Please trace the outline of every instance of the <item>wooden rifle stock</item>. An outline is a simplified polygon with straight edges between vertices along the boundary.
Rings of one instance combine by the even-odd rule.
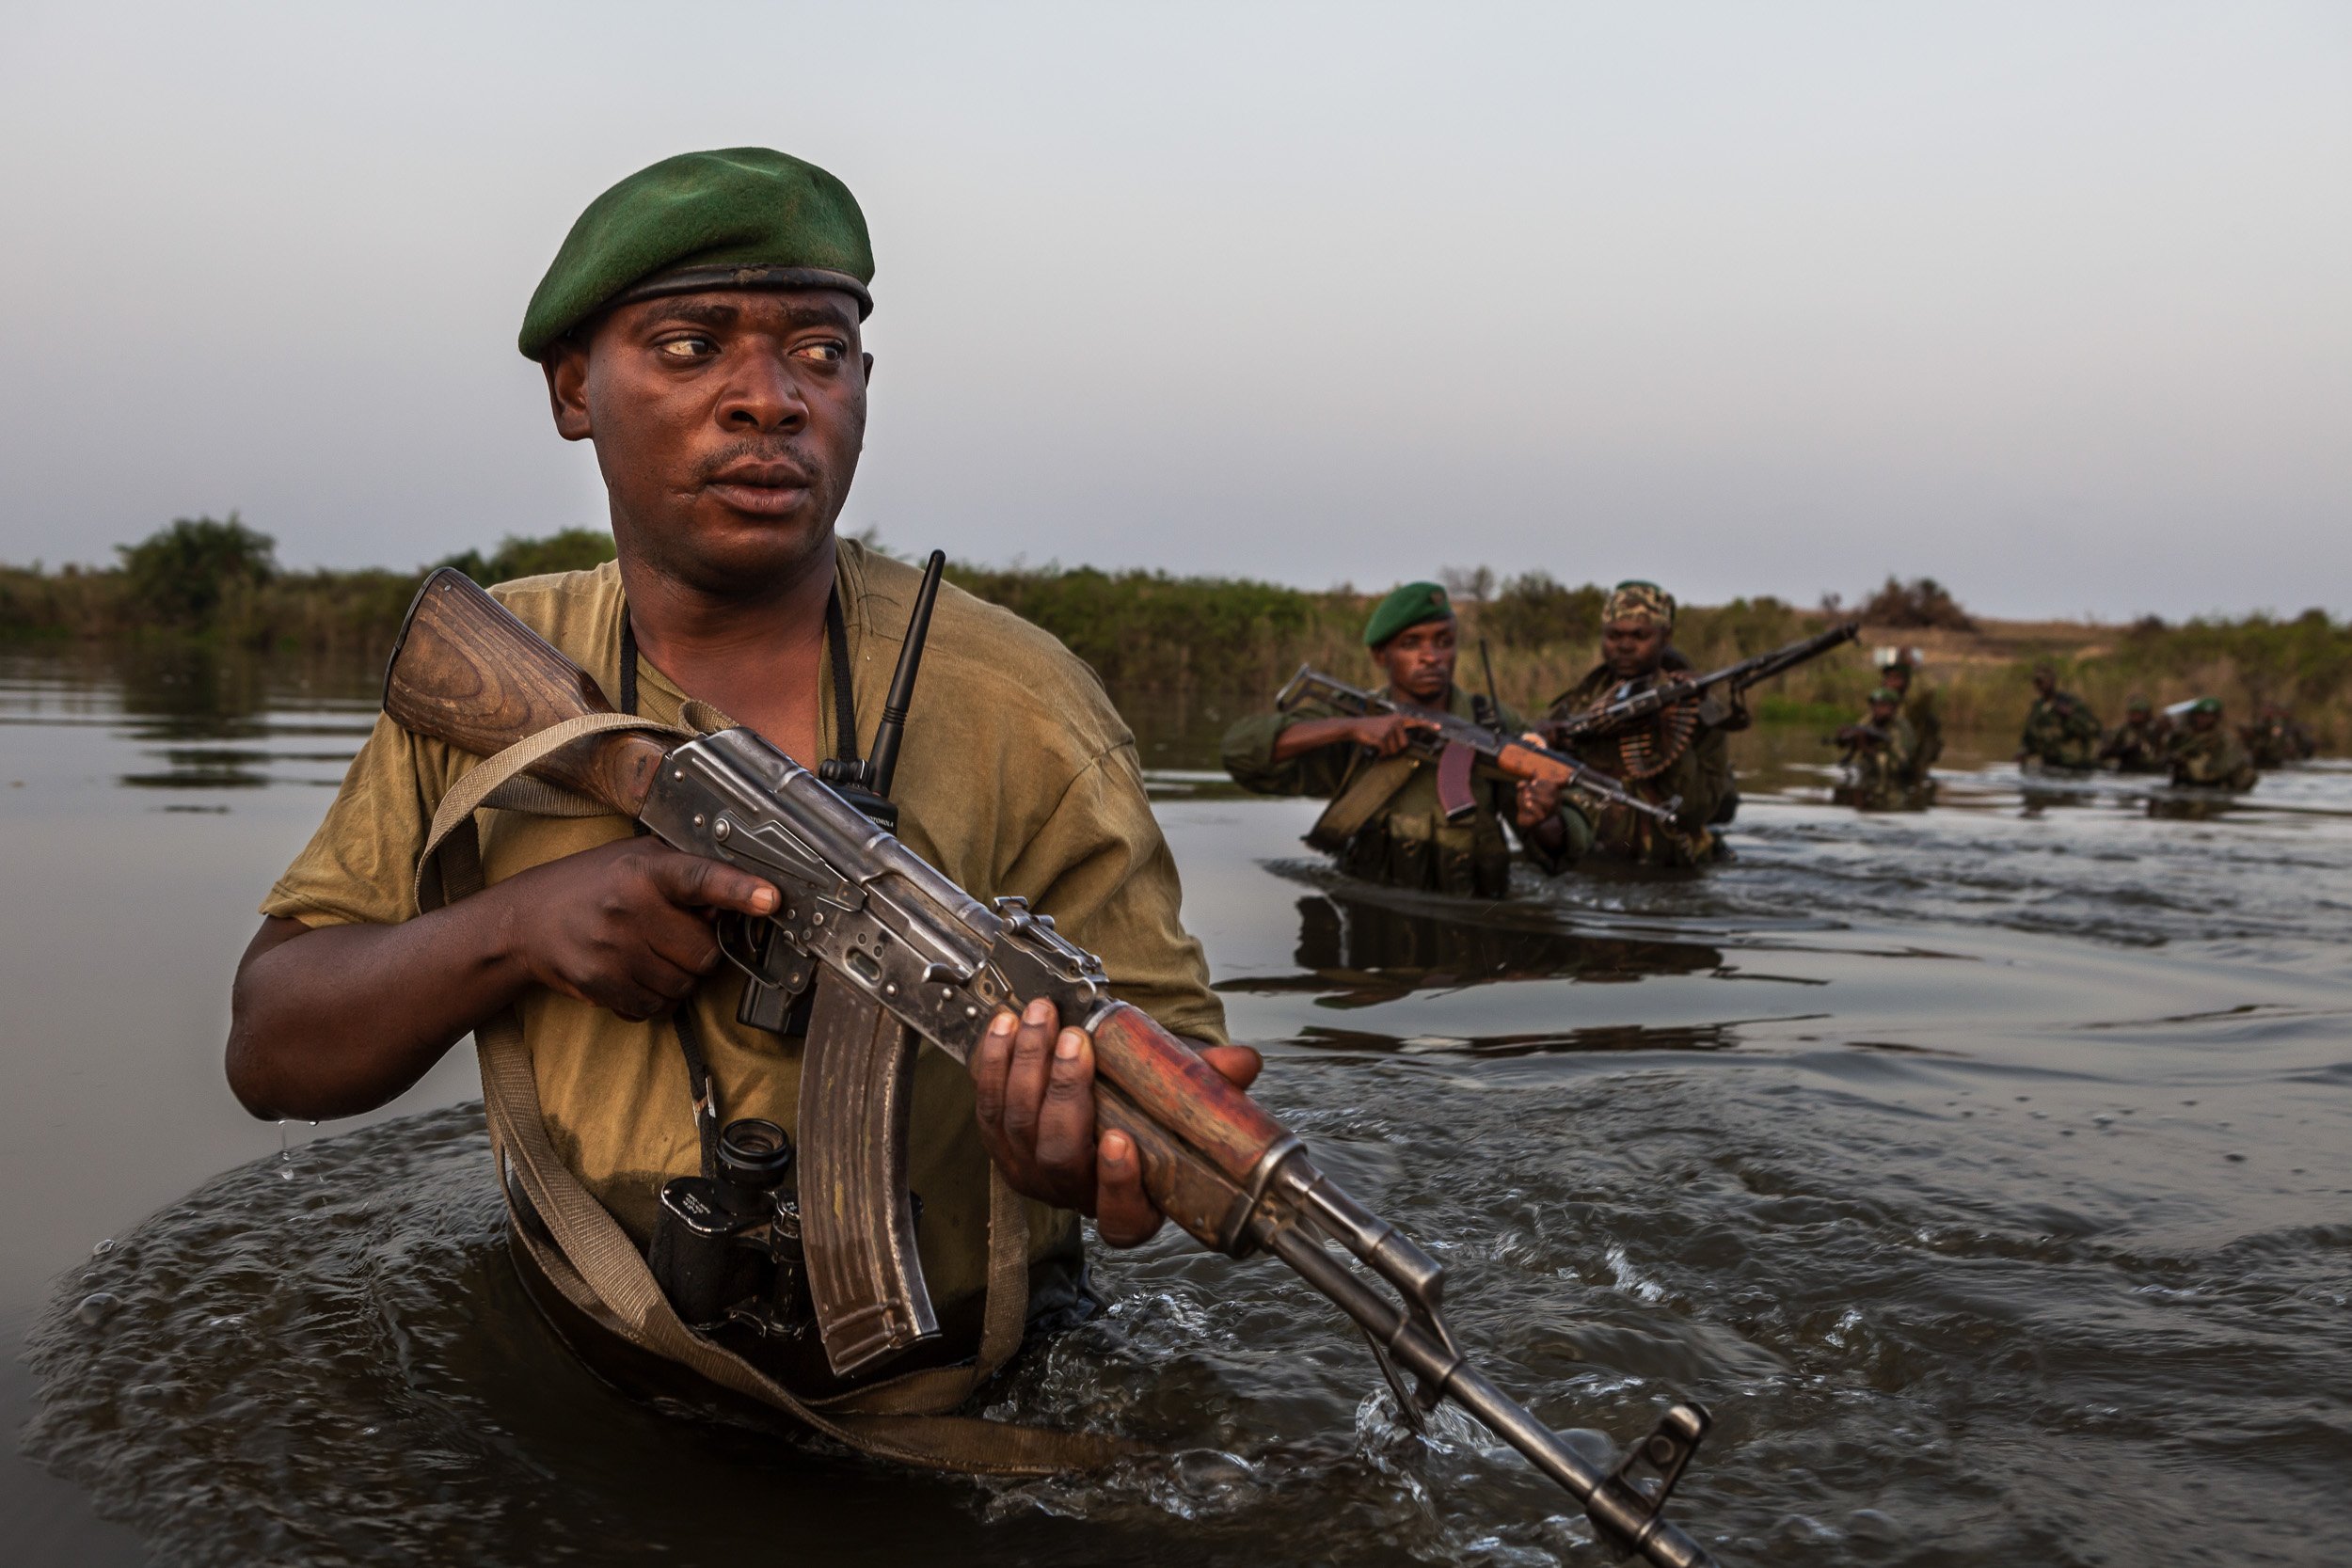
[[[568,719],[615,711],[595,680],[459,571],[444,567],[428,577],[413,603],[387,669],[384,707],[389,718],[409,730],[485,758]],[[667,747],[643,733],[622,732],[586,737],[554,752],[530,770],[548,782],[588,797],[632,819],[639,815]]]

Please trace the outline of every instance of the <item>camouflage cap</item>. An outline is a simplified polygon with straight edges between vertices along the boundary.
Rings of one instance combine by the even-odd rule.
[[[1389,594],[1374,610],[1364,629],[1363,641],[1367,647],[1377,648],[1406,629],[1428,622],[1453,618],[1454,612],[1444,587],[1434,582],[1419,581],[1404,584]]]
[[[1639,579],[1629,579],[1616,585],[1604,603],[1602,619],[1605,624],[1615,622],[1655,625],[1670,631],[1674,626],[1677,610],[1675,598],[1655,583]]]
[[[722,288],[832,288],[856,299],[861,320],[869,312],[873,261],[865,221],[853,196],[838,179],[816,166],[766,148],[740,148],[676,155],[636,172],[600,195],[578,218],[529,304],[517,344],[526,357],[541,360],[559,339],[607,308],[633,299]]]

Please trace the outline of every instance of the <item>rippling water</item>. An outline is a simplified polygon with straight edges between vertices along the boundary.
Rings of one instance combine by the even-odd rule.
[[[2323,765],[2267,777],[2243,811],[2179,821],[2115,781],[2057,790],[1963,750],[1932,813],[1867,816],[1832,808],[1811,736],[1746,736],[1738,863],[1701,874],[1534,880],[1496,908],[1374,894],[1327,876],[1296,845],[1312,808],[1228,797],[1198,770],[1216,713],[1138,714],[1189,899],[1240,1036],[1270,1049],[1263,1094],[1348,1185],[1446,1261],[1459,1338],[1546,1419],[1630,1439],[1675,1393],[1708,1402],[1719,1421],[1676,1508],[1730,1563],[2341,1562],[2352,1547],[2352,1051],[2344,905],[2352,894],[2352,770]],[[990,1562],[1456,1561],[1523,1564],[1607,1561],[1563,1495],[1458,1417],[1424,1439],[1404,1431],[1359,1338],[1283,1270],[1203,1258],[1170,1241],[1100,1262],[1111,1311],[1025,1362],[993,1413],[1147,1436],[1166,1456],[1103,1477],[1005,1484],[903,1475],[774,1433],[683,1418],[610,1393],[547,1336],[511,1278],[465,1062],[453,1060],[373,1125],[281,1134],[240,1118],[218,1078],[227,977],[262,887],[305,835],[369,712],[364,674],[209,668],[173,676],[20,659],[0,669],[0,816],[9,829],[8,1136],[7,1300],[29,1356],[7,1388],[25,1460],[0,1493],[36,1562],[331,1563],[956,1559]]]

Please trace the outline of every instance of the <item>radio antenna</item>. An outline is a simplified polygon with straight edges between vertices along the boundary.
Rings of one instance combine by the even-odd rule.
[[[1479,640],[1479,652],[1492,711],[1491,722],[1499,733],[1502,728],[1502,709],[1489,654],[1487,639],[1482,635]]]
[[[945,568],[945,551],[935,550],[929,556],[910,617],[900,655],[875,736],[869,764],[871,787],[877,795],[888,798],[934,604]]]

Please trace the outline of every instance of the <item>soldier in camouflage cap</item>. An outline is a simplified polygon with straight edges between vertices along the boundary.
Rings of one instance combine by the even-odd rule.
[[[1475,809],[1465,821],[1449,820],[1439,803],[1435,765],[1406,752],[1418,710],[1444,712],[1518,734],[1524,727],[1518,717],[1460,689],[1454,680],[1458,652],[1457,622],[1446,592],[1438,583],[1406,583],[1384,597],[1368,619],[1362,637],[1398,712],[1354,718],[1312,704],[1242,719],[1223,737],[1223,762],[1235,782],[1256,793],[1327,798],[1332,802],[1307,838],[1353,876],[1390,885],[1492,898],[1507,894],[1511,858],[1507,822],[1537,867],[1549,875],[1577,858],[1590,840],[1585,817],[1552,786],[1495,776],[1480,778]]]
[[[2058,689],[2055,669],[2046,663],[2037,666],[2031,678],[2037,695],[2024,726],[2016,760],[2021,766],[2033,765],[2047,768],[2086,769],[2094,766],[2103,730],[2094,713],[2078,698]]]
[[[1917,739],[1910,762],[1906,786],[1925,785],[1945,747],[1938,692],[1917,679],[1924,658],[1918,648],[1889,647],[1879,650],[1877,659],[1883,686],[1896,692],[1902,705],[1902,714]]]
[[[1847,778],[1832,794],[1836,802],[1869,810],[1922,809],[1933,792],[1918,765],[1919,736],[1901,710],[1901,694],[1890,686],[1869,692],[1866,718],[1838,731],[1835,740],[1843,747]]]
[[[2169,718],[2155,713],[2148,698],[2135,695],[2128,703],[2124,721],[2110,734],[2101,749],[2098,760],[2122,773],[2155,773],[2165,771],[2172,727]]]
[[[2261,703],[2255,721],[2240,729],[2241,737],[2259,768],[2271,769],[2313,757],[2317,752],[2317,741],[2309,729],[2294,719],[2283,705],[2274,700]]]
[[[1686,701],[1622,732],[1579,741],[1572,748],[1579,760],[1619,778],[1630,790],[1658,804],[1678,796],[1681,802],[1674,827],[1619,808],[1600,808],[1594,822],[1594,855],[1656,866],[1691,866],[1730,856],[1717,831],[1736,815],[1739,796],[1728,755],[1727,734],[1751,722],[1738,698],[1721,722],[1703,721],[1698,701]],[[1550,705],[1550,717],[1561,720],[1649,687],[1663,672],[1688,670],[1689,663],[1671,644],[1677,606],[1674,596],[1654,582],[1636,579],[1619,583],[1603,603],[1602,662]]]

